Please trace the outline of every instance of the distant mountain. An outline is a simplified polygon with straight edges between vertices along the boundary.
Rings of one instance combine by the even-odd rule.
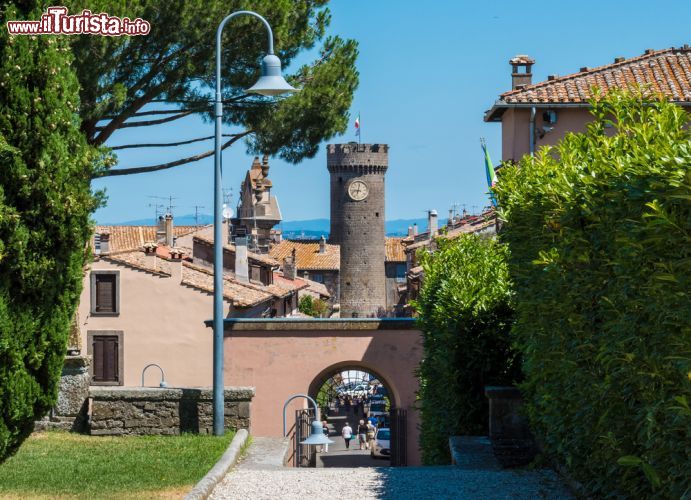
[[[283,221],[279,226],[283,231],[284,238],[299,238],[318,239],[323,235],[328,238],[330,230],[330,224],[329,219],[309,219],[311,220],[289,221]],[[386,221],[385,226],[387,236],[403,236],[407,235],[408,227],[417,224],[419,232],[425,230],[427,226],[427,218],[420,218],[418,219],[399,219]],[[188,214],[189,215],[176,216],[174,221],[177,226],[189,226],[197,224],[204,225],[213,223],[213,216],[206,214],[200,214],[196,223],[194,214]],[[142,219],[110,223],[100,225],[153,225],[155,222],[153,218]]]

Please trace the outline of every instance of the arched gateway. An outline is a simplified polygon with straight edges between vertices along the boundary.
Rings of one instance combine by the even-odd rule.
[[[307,393],[314,397],[319,397],[319,390],[329,378],[351,370],[358,370],[373,375],[378,383],[386,387],[392,411],[407,415],[406,435],[399,438],[406,451],[408,465],[420,465],[418,420],[415,402],[418,383],[414,373],[422,357],[422,336],[413,319],[226,319],[225,324],[224,357],[225,361],[224,372],[225,384],[229,386],[253,386],[256,391],[251,407],[251,433],[255,436],[280,437],[282,433],[282,409],[286,400],[294,394]],[[305,401],[295,400],[288,409],[295,410],[307,407]]]

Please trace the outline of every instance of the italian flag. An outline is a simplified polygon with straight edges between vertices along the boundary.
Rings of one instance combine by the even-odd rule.
[[[355,125],[355,134],[358,135],[360,134],[360,116],[359,113],[355,120],[354,127]]]
[[[490,196],[493,206],[496,206],[496,200],[492,192],[492,188],[496,185],[496,176],[495,171],[488,152],[485,139],[481,137],[481,146],[483,150],[485,159],[485,165],[487,181],[490,192],[489,191]]]

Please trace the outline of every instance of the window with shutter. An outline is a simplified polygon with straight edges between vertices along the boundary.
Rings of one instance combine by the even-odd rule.
[[[92,271],[91,276],[91,313],[94,315],[115,315],[119,314],[119,271]]]
[[[92,357],[92,385],[122,385],[123,350],[122,339],[122,332],[118,331],[88,331],[88,347],[89,353]]]

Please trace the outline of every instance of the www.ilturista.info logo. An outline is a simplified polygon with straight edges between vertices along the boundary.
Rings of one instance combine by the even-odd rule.
[[[7,21],[7,29],[11,35],[34,35],[63,34],[72,35],[83,34],[113,36],[130,35],[147,35],[150,31],[150,23],[140,18],[132,20],[126,17],[122,18],[109,15],[105,13],[94,14],[88,10],[83,10],[80,14],[68,15],[68,9],[62,5],[48,8],[39,21]]]

